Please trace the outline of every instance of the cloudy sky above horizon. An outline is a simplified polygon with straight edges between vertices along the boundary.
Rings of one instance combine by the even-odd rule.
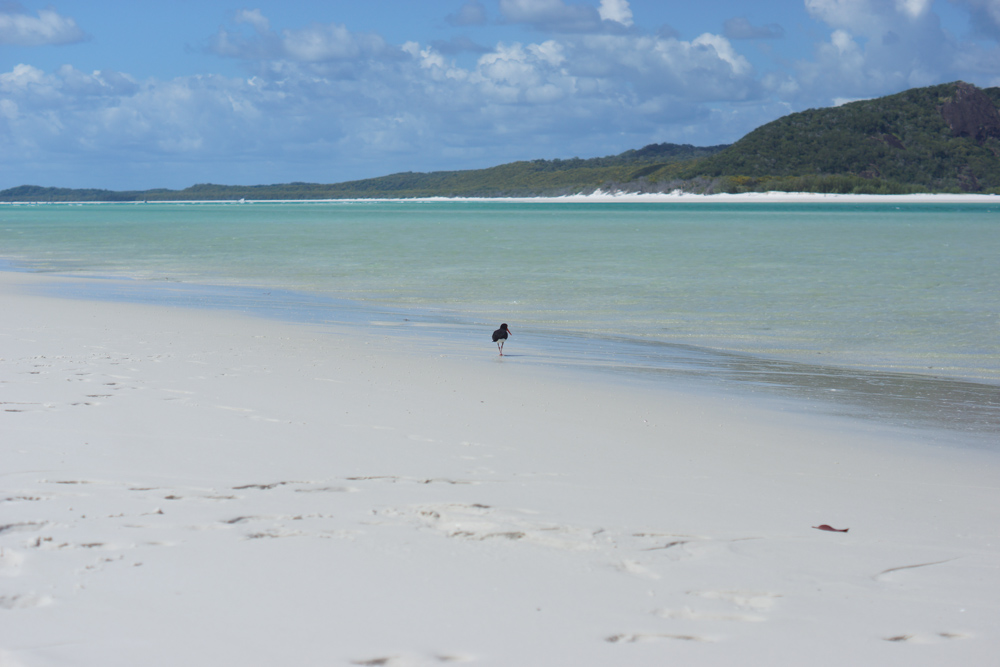
[[[983,87],[1000,85],[1000,0],[705,0],[697,3],[654,0],[393,0],[288,2],[226,0],[0,2],[0,189],[23,184],[117,189],[182,188],[196,183],[255,184],[301,181],[328,183],[405,171],[479,168],[521,159],[603,156],[661,141],[709,145],[733,142],[757,126],[791,112],[962,79]]]

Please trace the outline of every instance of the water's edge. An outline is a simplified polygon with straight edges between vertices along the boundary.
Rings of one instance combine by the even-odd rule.
[[[664,383],[792,400],[823,413],[849,416],[918,430],[939,430],[960,436],[965,444],[995,448],[1000,429],[1000,387],[988,383],[910,373],[883,372],[775,359],[681,344],[516,326],[507,357],[516,362],[579,369],[647,382]],[[30,290],[42,296],[229,311],[287,322],[318,325],[332,324],[399,338],[401,346],[418,343],[444,355],[496,354],[488,336],[497,323],[479,322],[459,314],[413,309],[391,308],[297,291],[113,278],[96,279],[67,277]],[[0,270],[25,272],[16,262],[0,261]]]

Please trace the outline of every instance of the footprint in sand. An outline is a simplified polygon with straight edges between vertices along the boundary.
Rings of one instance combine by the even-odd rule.
[[[450,538],[478,542],[490,541],[515,542],[566,550],[596,550],[595,536],[603,532],[556,524],[543,523],[531,520],[529,511],[504,511],[482,504],[453,504],[420,505],[403,508],[392,508],[376,511],[377,516],[398,518],[416,523],[420,526]]]
[[[46,526],[49,522],[22,522],[16,523],[0,525],[0,534],[20,532],[34,532],[40,530]]]
[[[700,610],[686,606],[681,609],[659,609],[652,612],[655,616],[671,620],[705,622],[762,622],[767,620],[764,613],[771,609],[775,602],[781,595],[776,593],[751,591],[689,591],[688,595],[707,601],[717,601],[723,605],[724,609]],[[638,632],[616,634],[604,639],[611,643],[634,643],[670,639],[703,642],[712,642],[719,641],[716,636],[699,634],[655,633]]]
[[[450,663],[466,663],[474,661],[472,657],[455,654],[446,654],[445,653],[427,656],[384,656],[364,659],[352,660],[349,664],[367,667],[422,667]]]
[[[960,632],[939,632],[931,634],[905,634],[887,637],[883,637],[884,641],[892,642],[922,644],[933,644],[952,640],[969,639],[973,637],[972,633]]]
[[[674,640],[696,642],[714,642],[718,640],[713,637],[687,634],[653,633],[626,633],[608,636],[604,640],[610,643],[637,643],[668,640]]]
[[[892,581],[895,575],[900,572],[932,566],[945,564],[957,560],[957,557],[943,560],[900,566],[887,569],[880,572],[872,577],[875,581]]]
[[[306,488],[301,488],[295,489],[295,493],[356,493],[361,491],[358,487],[350,486],[318,486],[320,487]]]
[[[5,412],[13,413],[17,413],[31,411],[38,409],[36,406],[40,406],[43,404],[37,403],[13,402],[0,402],[0,405]]]
[[[636,548],[640,551],[647,552],[660,559],[664,558],[670,561],[677,561],[709,555],[709,551],[719,551],[722,547],[715,541],[708,538],[696,536],[661,533],[633,533],[631,537],[639,539]]]
[[[370,476],[355,476],[344,478],[348,481],[385,481],[393,483],[401,482],[421,484],[438,484],[461,485],[480,485],[481,481],[444,478],[424,478],[402,477],[391,475],[374,475]]]
[[[301,485],[314,484],[317,482],[297,481],[277,481],[279,482],[263,483],[253,483],[232,487],[235,490],[248,490],[252,489],[259,490],[270,490],[287,485]]]

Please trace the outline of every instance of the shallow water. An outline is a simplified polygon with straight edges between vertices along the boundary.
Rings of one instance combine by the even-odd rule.
[[[0,255],[22,270],[132,279],[126,283],[106,281],[82,296],[241,309],[297,321],[387,322],[412,334],[467,338],[507,320],[513,327],[512,347],[547,363],[586,364],[608,370],[724,382],[759,390],[815,398],[851,412],[861,409],[912,425],[931,423],[986,432],[998,431],[1000,361],[1000,207],[981,204],[684,204],[563,204],[488,202],[382,202],[0,206]]]

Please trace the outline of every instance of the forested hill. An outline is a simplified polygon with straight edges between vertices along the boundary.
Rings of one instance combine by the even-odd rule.
[[[913,89],[895,95],[788,115],[754,130],[721,153],[700,161],[688,171],[687,176],[726,177],[728,188],[812,190],[825,181],[829,185],[839,179],[871,191],[936,191],[967,192],[1000,191],[1000,88],[980,89],[962,81],[930,87]]]
[[[22,186],[0,191],[0,201],[126,201],[320,199],[365,198],[555,196],[604,190],[666,192],[680,189],[690,192],[800,191],[859,193],[958,192],[1000,192],[1000,88],[981,89],[961,81],[838,106],[794,113],[760,127],[730,146],[695,147],[690,145],[656,144],[604,158],[515,162],[486,169],[424,173],[405,172],[377,178],[328,185],[306,183],[248,186],[203,184],[180,190],[161,189],[129,192]]]
[[[407,172],[369,179],[333,184],[295,183],[249,186],[201,184],[181,190],[111,191],[22,186],[0,191],[0,201],[36,202],[47,201],[140,201],[317,199],[445,197],[519,197],[572,194],[603,188],[620,188],[629,183],[640,184],[648,173],[677,173],[692,161],[718,153],[725,145],[701,147],[663,143],[651,145],[612,156],[591,159],[541,160],[509,163],[486,169],[423,173]]]

